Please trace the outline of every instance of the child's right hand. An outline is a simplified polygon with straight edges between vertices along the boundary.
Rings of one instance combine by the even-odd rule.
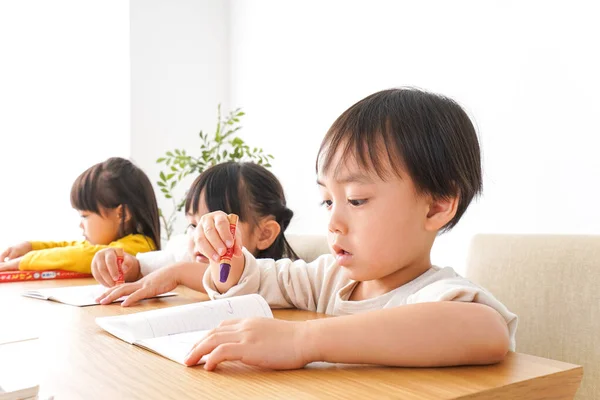
[[[31,251],[32,251],[32,246],[30,242],[23,242],[21,243],[10,247],[4,250],[0,255],[0,263],[8,261],[21,257]]]
[[[91,270],[94,278],[101,284],[106,287],[112,287],[116,284],[119,274],[117,263],[117,255],[114,248],[107,248],[97,252],[92,261]],[[124,280],[129,282],[137,280],[140,278],[140,266],[137,258],[125,252],[123,252],[124,257],[122,267],[124,275]]]
[[[174,290],[179,285],[178,276],[178,271],[179,265],[176,264],[171,266],[163,268],[151,273],[143,278],[135,282],[122,284],[109,289],[95,300],[101,304],[106,305],[123,296],[129,296],[120,304],[124,307],[134,304],[138,301]]]
[[[202,216],[194,232],[194,250],[206,256],[210,261],[210,266],[212,279],[216,287],[220,293],[224,293],[230,288],[238,283],[244,269],[244,257],[242,251],[242,236],[239,221],[236,230],[235,239],[231,234],[229,221],[226,213],[220,211],[216,211]],[[220,282],[220,257],[226,253],[226,249],[233,246],[234,249],[229,276],[226,282]]]

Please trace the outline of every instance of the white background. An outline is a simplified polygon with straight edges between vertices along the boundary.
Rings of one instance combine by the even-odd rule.
[[[289,232],[325,232],[325,214],[319,209],[313,162],[321,139],[333,120],[350,105],[376,90],[405,85],[415,86],[452,96],[466,108],[479,129],[484,161],[484,194],[452,232],[441,236],[434,247],[433,262],[464,272],[464,259],[470,238],[477,232],[599,233],[600,159],[596,156],[600,131],[600,70],[598,10],[592,2],[510,1],[190,1],[122,1],[72,2],[60,0],[48,5],[43,2],[0,3],[0,34],[9,49],[1,54],[0,93],[1,173],[2,182],[0,243],[15,239],[55,236],[59,239],[78,230],[67,198],[73,178],[89,165],[110,155],[130,155],[155,181],[159,170],[153,161],[166,150],[177,147],[195,151],[198,130],[213,131],[217,104],[245,109],[243,139],[275,155],[273,171],[282,180],[290,206],[297,213]]]
[[[130,156],[130,138],[129,3],[118,0],[66,0],[44,1],[0,1],[0,245],[4,246],[24,240],[73,240],[82,239],[78,214],[70,207],[70,189],[75,178],[88,167],[111,156]]]

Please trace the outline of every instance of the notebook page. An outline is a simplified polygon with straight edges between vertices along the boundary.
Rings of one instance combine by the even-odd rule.
[[[83,286],[70,286],[55,288],[39,289],[26,291],[22,293],[23,296],[47,300],[51,300],[75,306],[83,306],[98,305],[95,299],[107,290],[107,288],[101,285],[85,285]],[[169,292],[154,297],[160,297],[173,296],[177,293]],[[112,302],[121,302],[126,298],[125,296]]]
[[[207,330],[218,326],[220,322],[229,319],[235,319],[253,317],[272,317],[272,313],[267,303],[260,295],[253,294],[225,299],[214,300],[167,308],[114,317],[96,317],[96,323],[113,335],[131,343],[135,340],[139,340],[189,332]]]

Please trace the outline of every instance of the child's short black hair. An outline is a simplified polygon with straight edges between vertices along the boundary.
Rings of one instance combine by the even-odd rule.
[[[146,174],[129,160],[118,157],[112,157],[103,162],[94,165],[82,173],[73,183],[70,196],[72,207],[78,210],[89,211],[101,215],[102,209],[114,209],[120,205],[130,213],[132,219],[126,223],[125,218],[125,212],[123,212],[120,229],[120,235],[125,236],[131,234],[142,234],[152,239],[157,250],[161,248],[160,236],[160,227],[158,206],[152,185]]]
[[[186,196],[185,207],[186,214],[194,214],[198,212],[202,194],[209,212],[220,211],[237,214],[242,222],[250,223],[251,226],[256,226],[260,219],[272,215],[280,226],[280,233],[271,246],[258,252],[257,258],[267,258],[280,259],[284,257],[294,259],[298,257],[285,238],[284,234],[293,216],[293,212],[287,206],[283,188],[277,177],[263,166],[250,162],[224,162],[213,166],[201,173],[192,184]]]
[[[390,165],[394,173],[401,177],[401,170],[407,171],[419,192],[428,194],[438,199],[458,196],[459,200],[456,215],[442,230],[448,230],[456,225],[472,200],[482,189],[482,178],[480,148],[475,128],[465,111],[453,100],[443,96],[412,88],[401,88],[380,91],[361,100],[344,112],[332,125],[322,142],[317,159],[317,173],[320,169],[327,171],[332,165],[334,155],[341,148],[343,160],[353,156],[361,167],[374,170],[380,178],[386,179],[386,166]]]

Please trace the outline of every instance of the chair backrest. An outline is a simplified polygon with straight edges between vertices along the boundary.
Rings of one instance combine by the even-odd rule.
[[[600,236],[568,235],[499,235],[484,234],[473,237],[467,264],[467,277],[489,290],[513,312],[517,314],[519,319],[516,335],[516,351],[581,365],[584,369],[583,381],[575,399],[582,400],[600,399]]]
[[[286,234],[285,236],[289,244],[299,257],[301,259],[308,262],[313,261],[321,255],[330,253],[330,252],[326,236],[322,235],[300,234]]]

